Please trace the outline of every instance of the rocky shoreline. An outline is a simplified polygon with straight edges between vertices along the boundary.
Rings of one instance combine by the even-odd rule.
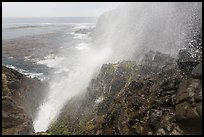
[[[2,66],[2,134],[5,135],[17,135],[32,134],[34,133],[33,122],[37,108],[42,101],[42,97],[46,94],[46,90],[47,88],[46,83],[42,83],[42,82],[35,78],[36,79],[29,78],[22,74],[12,69]]]

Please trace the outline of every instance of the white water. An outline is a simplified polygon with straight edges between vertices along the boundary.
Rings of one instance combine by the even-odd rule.
[[[100,51],[96,51],[92,46],[85,42],[80,43],[75,45],[75,49],[80,53],[72,61],[65,53],[60,56],[50,55],[46,57],[42,60],[35,60],[39,64],[43,64],[51,68],[56,68],[54,74],[57,74],[51,78],[53,79],[49,82],[50,90],[44,101],[38,109],[37,116],[34,120],[34,128],[36,132],[46,131],[51,123],[55,120],[66,102],[72,97],[82,92],[86,92],[86,87],[91,79],[96,69],[100,67],[109,56],[110,52],[109,48],[105,48]],[[86,39],[88,34],[83,34],[82,33],[83,37],[77,37],[77,38],[81,40]],[[72,63],[72,67],[67,65],[70,59]],[[76,35],[73,32],[74,38],[76,38]]]
[[[6,65],[6,67],[13,69],[17,71],[22,74],[23,74],[27,77],[33,78],[37,78],[41,80],[42,81],[47,80],[45,79],[49,79],[45,77],[44,78],[43,73],[34,73],[27,71],[29,70],[23,70],[25,69],[18,68],[12,65]]]
[[[99,67],[108,56],[110,52],[109,51],[108,49],[104,49],[104,50],[98,53],[94,52],[90,50],[82,55],[81,55],[80,59],[76,61],[77,65],[72,67],[70,71],[69,72],[68,76],[64,77],[58,78],[50,82],[51,88],[48,95],[47,95],[46,99],[42,105],[40,106],[37,118],[34,122],[34,128],[36,132],[45,131],[46,131],[50,124],[50,123],[56,119],[58,114],[59,114],[61,109],[66,102],[67,100],[81,92],[86,91],[86,86],[88,85],[89,81],[92,77],[93,74],[97,67]]]

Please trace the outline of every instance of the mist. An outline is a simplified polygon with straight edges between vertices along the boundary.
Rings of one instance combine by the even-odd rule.
[[[175,57],[177,54],[180,48],[184,47],[184,43],[190,33],[192,33],[192,37],[197,34],[197,32],[201,31],[202,23],[202,3],[191,3],[193,2],[181,3],[166,2],[158,3],[157,2],[151,3],[145,3],[127,3],[119,5],[115,10],[109,11],[103,14],[99,19],[96,27],[95,36],[95,45],[100,45],[101,49],[106,45],[111,47],[112,51],[112,60],[115,61],[126,59],[126,60],[131,59],[138,60],[143,55],[150,50],[157,50],[164,53],[170,54]]]
[[[191,36],[196,35],[197,32],[201,30],[202,22],[202,11],[202,5],[199,3],[169,3],[123,3],[113,10],[103,13],[98,20],[94,33],[93,42],[89,44],[87,49],[74,56],[71,60],[64,50],[58,54],[63,57],[61,65],[57,64],[56,67],[61,68],[68,68],[66,75],[62,75],[54,76],[49,83],[51,89],[45,98],[44,103],[40,106],[36,117],[34,121],[34,125],[35,131],[46,131],[50,125],[56,120],[61,110],[68,100],[74,96],[78,95],[79,96],[86,91],[87,86],[94,75],[104,63],[113,63],[124,60],[134,60],[138,61],[142,58],[144,54],[150,50],[155,50],[172,55],[172,56],[176,57],[179,49],[183,48],[187,37],[191,32],[192,26],[195,31]],[[190,21],[195,17],[198,19],[197,22]],[[200,26],[195,29],[194,26]]]
[[[56,120],[58,115],[59,115],[60,111],[69,99],[70,99],[74,96],[79,95],[85,92],[90,80],[93,76],[97,69],[99,69],[101,64],[103,64],[105,60],[109,57],[110,53],[110,51],[107,47],[99,52],[94,50],[95,49],[87,49],[87,51],[83,52],[81,52],[79,56],[73,60],[72,65],[71,67],[67,66],[69,70],[65,76],[60,75],[53,77],[51,81],[49,82],[50,86],[50,90],[44,101],[44,102],[39,108],[38,114],[35,121],[34,122],[34,127],[36,131],[46,131],[50,124]],[[64,60],[61,61],[66,64],[70,64],[69,63],[65,61],[71,59],[65,55],[64,56]],[[66,66],[62,66],[57,65],[57,67],[61,68],[65,68]]]

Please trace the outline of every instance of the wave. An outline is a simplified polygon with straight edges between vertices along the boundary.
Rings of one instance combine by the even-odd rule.
[[[78,50],[85,50],[89,49],[89,44],[85,43],[82,43],[78,44],[75,48]]]
[[[59,66],[57,65],[60,65],[60,62],[61,64],[64,59],[63,57],[59,57],[53,54],[51,54],[49,55],[45,57],[44,56],[44,60],[35,59],[37,60],[35,60],[37,64],[42,64],[48,66],[46,67],[54,68],[58,68]]]
[[[43,26],[37,25],[27,25],[23,26],[19,26],[9,27],[5,29],[12,30],[22,29],[33,28],[38,28]]]
[[[30,72],[27,70],[23,70],[25,69],[18,68],[12,65],[4,65],[7,67],[17,71],[22,74],[26,76],[26,77],[35,78],[36,78],[42,81],[43,81],[50,79],[46,77],[42,74],[44,73],[40,73]]]

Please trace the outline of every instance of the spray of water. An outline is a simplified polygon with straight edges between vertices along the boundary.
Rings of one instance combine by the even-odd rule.
[[[67,75],[63,76],[59,76],[54,78],[50,81],[50,90],[44,102],[39,108],[38,114],[34,122],[34,127],[36,132],[44,131],[48,130],[47,129],[53,120],[54,121],[57,117],[65,103],[72,97],[76,95],[85,91],[86,91],[86,86],[87,86],[95,71],[100,65],[104,63],[104,61],[110,54],[110,50],[107,48],[99,52],[97,52],[94,50],[90,49],[85,52],[81,52],[80,56],[79,58],[75,60],[75,64],[70,68],[70,66],[69,65],[70,70]],[[65,61],[60,62],[65,64]]]
[[[38,114],[34,122],[34,127],[36,131],[45,131],[56,118],[67,101],[72,97],[82,92],[85,92],[89,82],[97,68],[101,66],[104,63],[130,59],[138,60],[145,52],[152,50],[156,50],[174,55],[176,55],[179,49],[184,46],[185,39],[188,34],[193,32],[190,31],[191,26],[200,26],[195,28],[195,32],[200,30],[202,22],[200,19],[196,22],[188,22],[194,17],[202,19],[202,3],[123,3],[112,11],[105,13],[99,18],[94,34],[94,41],[91,47],[84,52],[81,52],[75,60],[72,67],[68,66],[70,72],[66,75],[54,78],[50,81],[51,89],[44,102],[39,108]],[[66,68],[66,59],[71,60],[68,56],[63,62]]]
[[[191,34],[196,35],[196,32],[200,31],[202,26],[202,3],[195,3],[191,2],[183,3],[175,2],[177,3],[167,2],[161,3],[157,2],[141,3],[134,2],[132,3],[126,3],[122,4],[112,11],[103,14],[98,21],[96,26],[95,37],[95,45],[101,45],[102,49],[107,42],[111,47],[112,51],[114,51],[111,58],[114,60],[129,59],[137,59],[141,58],[144,54],[150,50],[155,50],[175,56],[180,48],[182,48],[186,39],[187,35]]]

